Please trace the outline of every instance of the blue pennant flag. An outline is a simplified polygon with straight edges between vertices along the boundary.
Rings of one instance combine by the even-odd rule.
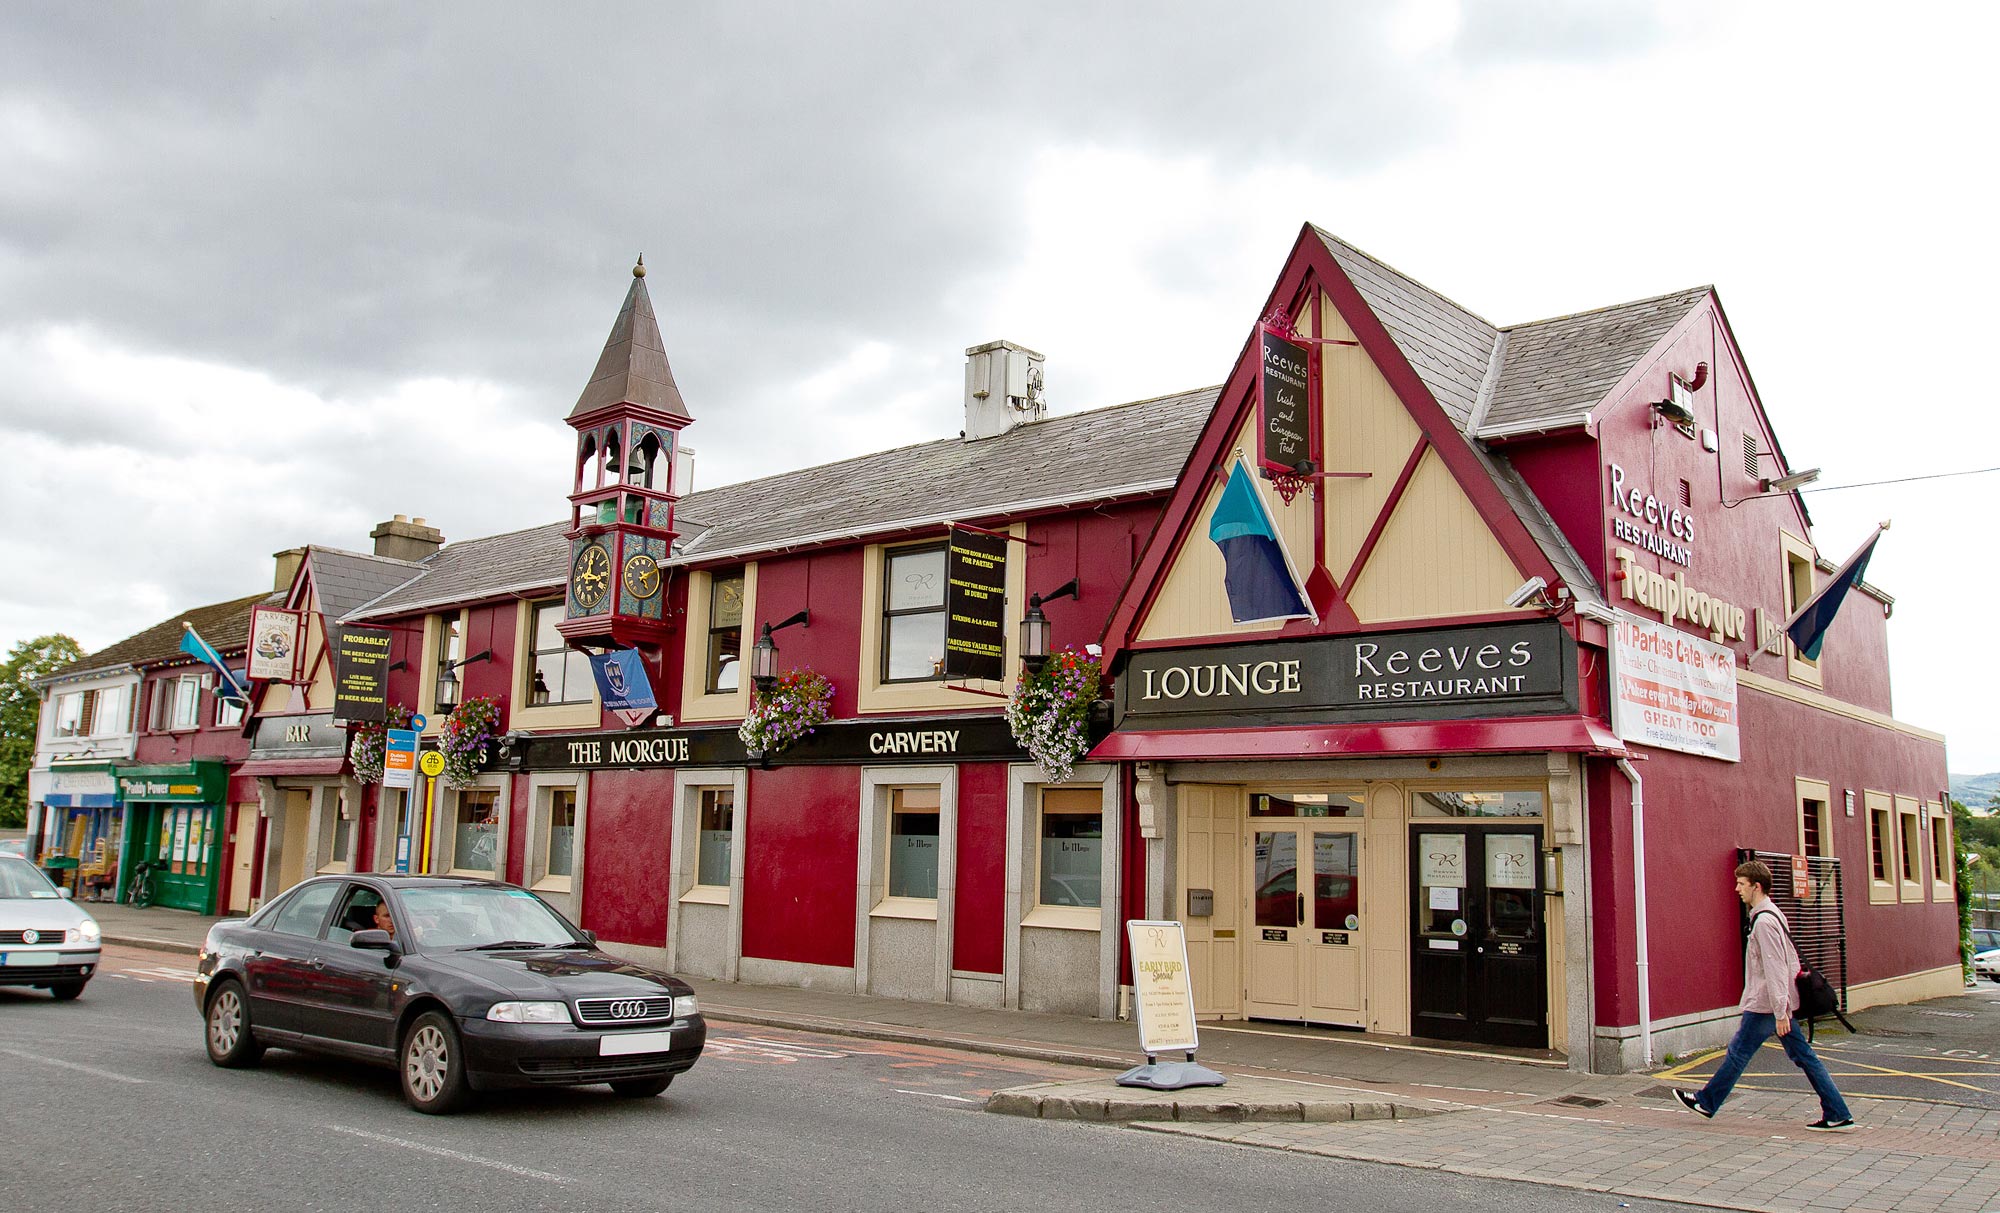
[[[1876,531],[1836,572],[1831,581],[1802,605],[1786,626],[1786,634],[1806,659],[1817,660],[1825,636],[1851,588],[1862,580],[1876,544],[1889,523],[1879,524]]]
[[[1225,581],[1233,621],[1239,624],[1298,618],[1315,618],[1266,507],[1256,491],[1244,460],[1239,456],[1210,520],[1209,537],[1221,550],[1225,563]]]
[[[230,669],[216,650],[200,637],[191,624],[183,621],[184,632],[179,647],[181,652],[193,657],[207,665],[214,671],[218,679],[217,692],[222,698],[240,703],[247,703],[248,696],[237,674]]]

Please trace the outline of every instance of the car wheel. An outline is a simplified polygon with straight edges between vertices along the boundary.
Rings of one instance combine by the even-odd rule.
[[[48,987],[54,999],[60,1001],[67,1001],[76,999],[83,992],[86,982],[74,982],[53,985]]]
[[[261,1057],[264,1047],[255,1040],[247,1004],[241,985],[234,981],[226,981],[219,984],[210,998],[205,1019],[205,1048],[212,1063],[223,1068],[242,1068],[254,1065]]]
[[[623,1097],[638,1099],[656,1097],[671,1086],[672,1075],[649,1078],[613,1081],[609,1085],[616,1094]]]
[[[446,1114],[463,1105],[468,1090],[460,1036],[447,1015],[430,1010],[419,1016],[405,1035],[399,1057],[399,1069],[403,1094],[410,1107],[425,1114]]]

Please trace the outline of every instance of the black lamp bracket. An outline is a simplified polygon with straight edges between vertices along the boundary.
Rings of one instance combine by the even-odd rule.
[[[761,633],[767,636],[777,631],[796,625],[810,627],[810,621],[809,610],[802,609],[777,624],[766,623],[762,625]]]
[[[1061,598],[1068,597],[1080,601],[1080,589],[1078,580],[1074,578],[1049,593],[1030,595],[1030,608],[1037,608],[1046,602]]]

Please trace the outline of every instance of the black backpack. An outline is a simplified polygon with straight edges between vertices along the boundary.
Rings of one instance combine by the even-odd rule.
[[[1753,930],[1756,918],[1768,914],[1777,919],[1788,944],[1792,947],[1799,964],[1795,985],[1799,999],[1798,1016],[1808,1021],[1830,1015],[1836,1018],[1852,1032],[1853,1028],[1841,1012],[1838,994],[1822,974],[1805,961],[1781,916],[1767,910],[1753,915],[1751,921]]]

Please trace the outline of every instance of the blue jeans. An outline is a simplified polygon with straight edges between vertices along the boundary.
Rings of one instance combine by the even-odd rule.
[[[1756,1052],[1776,1031],[1775,1015],[1769,1013],[1743,1012],[1738,1030],[1728,1047],[1724,1062],[1696,1097],[1702,1108],[1712,1113],[1718,1111]],[[1823,1116],[1831,1122],[1852,1119],[1849,1109],[1807,1040],[1804,1022],[1795,1018],[1791,1032],[1779,1038],[1788,1058],[1803,1071],[1820,1100]]]

